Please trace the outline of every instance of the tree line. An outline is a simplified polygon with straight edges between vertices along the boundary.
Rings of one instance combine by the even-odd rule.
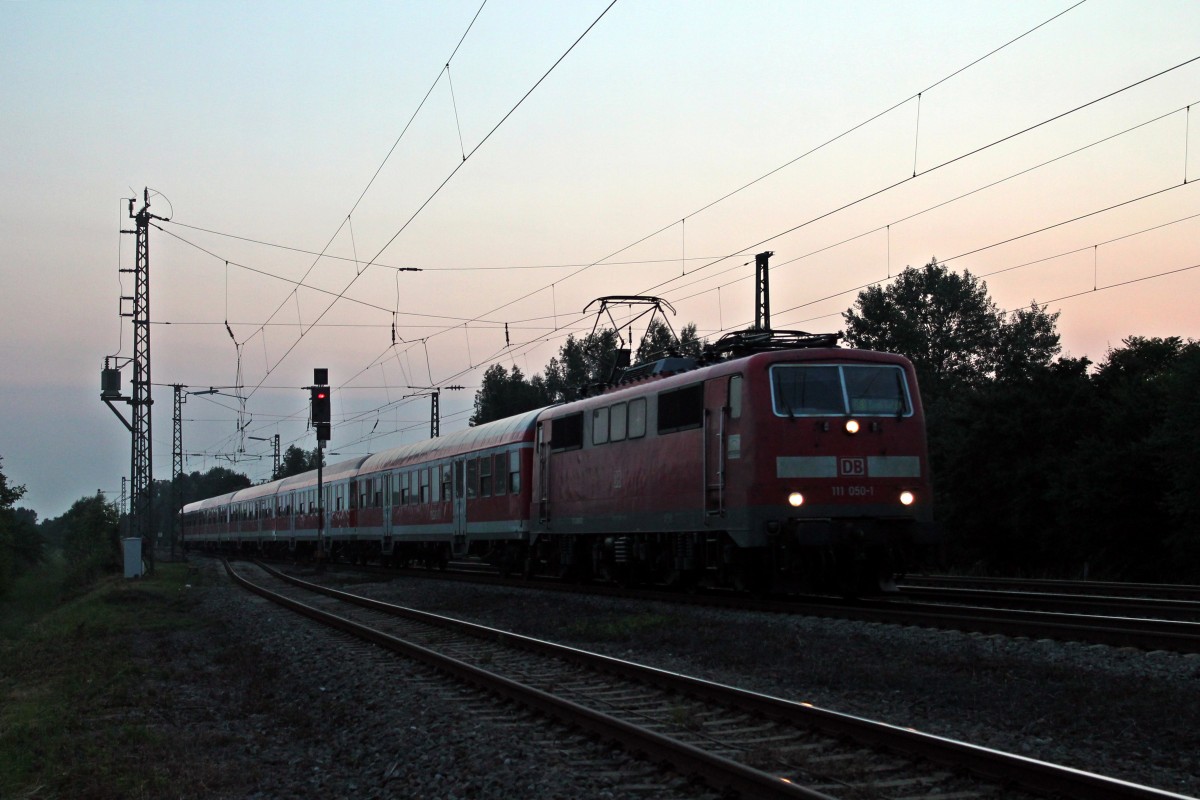
[[[934,261],[922,268],[907,268],[888,288],[867,288],[844,315],[847,345],[903,353],[914,361],[926,410],[936,516],[946,535],[945,562],[956,570],[990,574],[1153,581],[1200,581],[1200,465],[1193,454],[1200,452],[1200,342],[1168,338],[1128,337],[1099,361],[1061,356],[1056,315],[1035,304],[1005,315],[988,297],[986,285],[969,273],[955,274]]]

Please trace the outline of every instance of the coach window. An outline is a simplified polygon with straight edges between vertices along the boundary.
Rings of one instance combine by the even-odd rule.
[[[449,463],[441,466],[441,483],[442,487],[441,492],[442,499],[447,502],[452,499],[452,467]]]
[[[647,403],[645,398],[637,398],[630,401],[628,405],[628,438],[633,439],[645,436],[646,430],[646,417]]]
[[[658,413],[657,432],[661,434],[701,427],[703,420],[703,384],[696,384],[676,390],[658,394]]]
[[[466,493],[468,499],[477,497],[478,468],[478,463],[476,459],[471,459],[467,461],[466,478]]]
[[[490,456],[485,456],[480,458],[479,463],[479,469],[480,497],[490,497],[492,494],[492,460]]]
[[[583,416],[582,411],[574,414],[567,415],[553,420],[552,426],[551,451],[556,452],[582,448],[583,440]]]
[[[520,450],[514,450],[509,452],[508,456],[509,472],[509,485],[510,491],[514,494],[518,494],[521,488],[520,473]]]
[[[609,438],[609,408],[602,408],[594,409],[592,413],[592,441],[593,445],[603,444],[608,442]]]
[[[426,468],[419,469],[419,485],[418,500],[419,504],[427,504],[430,500],[430,471]]]
[[[506,481],[507,475],[506,462],[506,455],[502,453],[495,455],[493,459],[494,465],[493,471],[494,475],[494,492],[497,497],[506,494],[507,490]]]
[[[626,438],[627,430],[627,406],[623,402],[610,407],[610,432],[609,439],[613,442],[621,441]]]

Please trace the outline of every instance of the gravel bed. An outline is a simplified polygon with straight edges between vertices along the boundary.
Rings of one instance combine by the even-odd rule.
[[[1200,794],[1200,657],[842,621],[767,615],[414,578],[369,583],[347,576],[342,588],[389,601],[532,635],[652,665],[1194,796]],[[653,767],[441,677],[299,619],[217,577],[197,591],[197,611],[215,624],[153,645],[171,662],[162,719],[163,732],[180,740],[182,797],[463,798],[642,798],[646,800],[710,797],[704,789],[678,780],[664,784]]]
[[[641,800],[717,799],[713,792],[636,759],[611,746],[458,683],[431,670],[305,620],[233,585],[208,561],[202,586],[194,587],[196,613],[209,624],[195,630],[145,638],[138,649],[159,667],[159,679],[147,690],[161,700],[155,726],[159,734],[179,743],[178,798],[381,798],[510,800],[514,798]]]
[[[697,608],[514,588],[471,585],[410,577],[385,583],[347,583],[347,589],[395,602],[745,688],[1159,788],[1189,796],[1200,796],[1200,656],[1054,641],[1021,639],[881,624]]]

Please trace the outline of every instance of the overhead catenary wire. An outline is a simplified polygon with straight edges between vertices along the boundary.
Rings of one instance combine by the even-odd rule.
[[[520,107],[546,79],[594,28],[615,4],[618,0],[611,0],[601,13],[500,120],[446,177],[387,241],[378,252],[344,288],[340,294],[318,316],[315,322],[319,322],[337,302],[370,267],[412,223],[453,178],[467,161],[471,158]],[[306,331],[302,331],[300,336],[275,363],[269,367],[264,376],[264,380],[286,359],[304,337]],[[250,395],[253,396],[255,390],[251,390]]]
[[[794,263],[828,251],[875,233],[886,231],[888,236],[888,277],[891,278],[890,263],[890,240],[891,226],[906,222],[1022,176],[1138,130],[1150,124],[1164,120],[1182,111],[1183,106],[1174,110],[1164,113],[1041,162],[929,206],[895,219],[883,226],[877,226],[786,260],[771,265],[770,270],[775,271]],[[671,291],[677,291],[703,282],[735,270],[746,264],[740,264],[680,286]],[[712,290],[707,289],[676,299],[677,303],[703,295]],[[1179,186],[1171,186],[1145,196],[1123,201],[1124,205]],[[726,287],[751,278],[747,275],[721,285]],[[951,258],[959,258],[966,254],[960,254]],[[1016,239],[1031,234],[1026,233]]]
[[[684,234],[683,235],[682,231],[686,229],[682,226],[686,224],[686,217],[681,221],[681,238]],[[889,278],[890,276],[890,240],[889,243],[888,266]],[[482,324],[483,324],[489,321],[476,319],[474,320],[470,320]],[[510,342],[506,342],[506,345],[509,349],[512,346]],[[426,343],[425,348],[428,354],[428,346]],[[1185,182],[1186,180],[1186,165],[1185,167]],[[686,273],[686,268],[680,271]],[[427,360],[427,368],[429,364],[428,357]],[[890,228],[888,232],[890,238]],[[431,383],[432,381],[432,376],[430,375]],[[465,323],[462,327],[466,328]],[[719,293],[719,286],[718,288],[718,295]],[[723,326],[723,319],[722,321],[722,328]],[[556,330],[560,330],[557,327]]]

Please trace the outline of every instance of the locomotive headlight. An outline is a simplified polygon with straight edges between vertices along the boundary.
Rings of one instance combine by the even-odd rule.
[[[911,506],[915,501],[915,495],[910,491],[902,491],[899,497],[900,502],[905,506]]]
[[[855,434],[859,432],[860,428],[860,423],[855,419],[847,419],[844,428],[848,434]]]
[[[793,492],[789,494],[788,499],[789,504],[793,507],[800,507],[804,501],[803,495],[799,492]]]

